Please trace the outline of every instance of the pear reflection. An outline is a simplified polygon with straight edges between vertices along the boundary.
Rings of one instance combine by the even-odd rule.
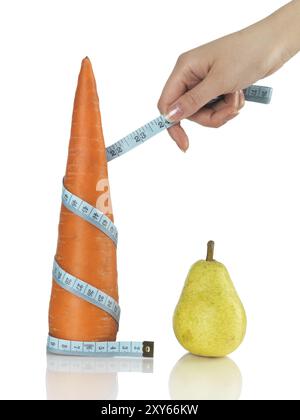
[[[185,354],[176,364],[171,372],[169,380],[169,390],[171,399],[176,400],[239,400],[242,388],[242,376],[238,367],[230,358],[216,359],[203,358],[195,356],[191,354]]]
[[[117,399],[118,393],[118,372],[134,372],[153,373],[153,359],[101,358],[88,358],[69,356],[63,356],[51,354],[47,354],[47,365],[46,380],[47,400],[113,400]]]

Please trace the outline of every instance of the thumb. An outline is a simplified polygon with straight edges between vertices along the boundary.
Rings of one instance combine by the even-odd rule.
[[[219,95],[224,93],[222,90],[222,85],[221,81],[216,78],[212,75],[207,75],[207,77],[192,89],[188,91],[179,98],[170,106],[168,111],[165,117],[168,121],[172,122],[176,122],[186,118],[188,118],[194,114],[198,111],[210,101]]]

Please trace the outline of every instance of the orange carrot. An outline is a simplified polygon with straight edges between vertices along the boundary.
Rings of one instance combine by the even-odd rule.
[[[108,180],[106,156],[96,84],[91,64],[87,57],[82,62],[74,104],[69,151],[64,185],[71,192],[95,207],[99,196],[96,186],[100,180]],[[65,270],[76,277],[103,291],[118,301],[116,255],[116,247],[112,240],[97,228],[70,211],[62,205],[60,217],[58,242],[56,256],[57,263]],[[53,280],[49,314],[49,334],[54,337],[68,340],[89,341],[115,341],[118,328],[117,322],[106,312],[67,291],[62,288]],[[113,214],[105,214],[113,221]]]

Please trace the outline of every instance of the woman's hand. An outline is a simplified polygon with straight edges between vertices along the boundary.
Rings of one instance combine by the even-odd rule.
[[[158,105],[160,112],[170,121],[174,121],[179,123],[169,129],[169,134],[184,152],[189,148],[189,141],[187,135],[180,124],[180,120],[187,118],[202,125],[210,127],[219,127],[236,116],[244,105],[244,97],[242,89],[271,74],[282,66],[293,54],[289,47],[289,40],[287,34],[283,35],[283,21],[288,19],[288,15],[294,15],[290,5],[296,4],[296,8],[300,13],[299,0],[295,1],[281,9],[273,15],[245,29],[189,51],[180,56],[162,92]],[[205,106],[210,100],[222,94],[226,94],[224,99],[210,106]],[[300,28],[300,20],[295,22]]]

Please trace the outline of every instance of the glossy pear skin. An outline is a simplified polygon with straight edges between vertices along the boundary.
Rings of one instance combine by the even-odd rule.
[[[176,337],[182,346],[191,353],[199,356],[208,357],[224,357],[236,350],[242,342],[245,336],[247,324],[246,313],[225,266],[217,261],[207,261],[201,260],[194,264],[191,269],[186,280],[181,296],[174,313],[173,322],[173,326]]]

